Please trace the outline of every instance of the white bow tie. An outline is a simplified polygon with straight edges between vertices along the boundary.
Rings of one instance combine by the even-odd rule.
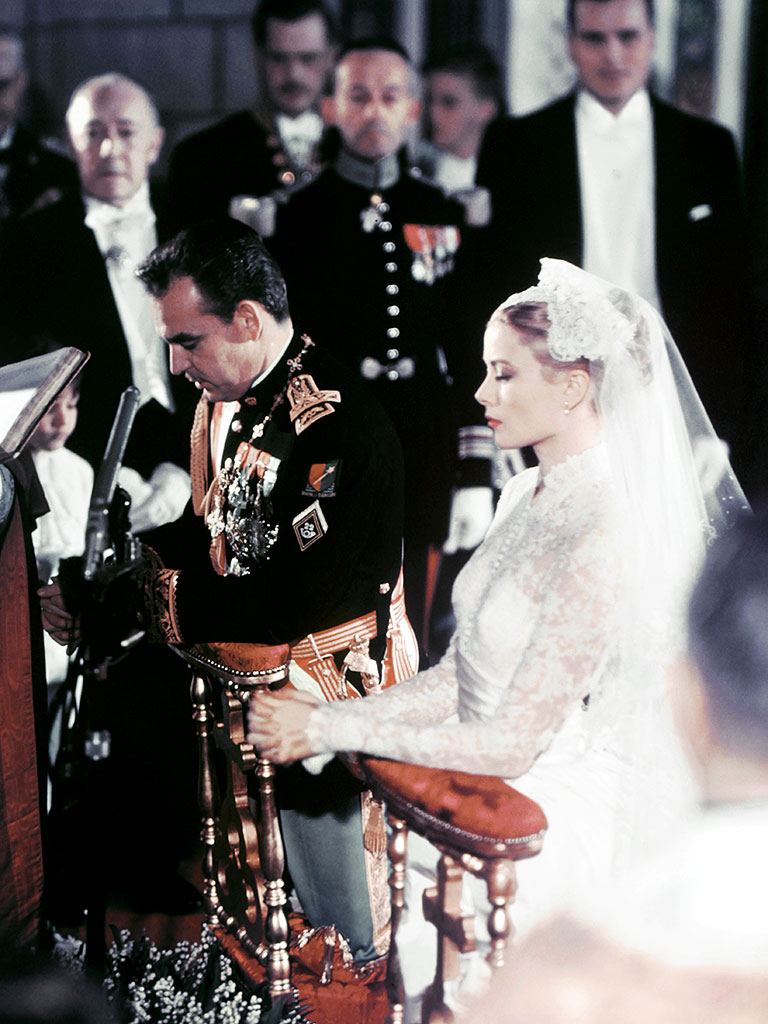
[[[284,115],[278,115],[276,119],[278,130],[283,140],[299,140],[309,143],[318,141],[322,133],[322,121],[318,114],[311,111],[307,111],[295,118]]]
[[[147,203],[133,208],[129,206],[124,208],[105,203],[89,204],[84,223],[93,230],[104,229],[111,229],[115,231],[127,231],[140,230],[153,226],[156,220],[155,213]]]

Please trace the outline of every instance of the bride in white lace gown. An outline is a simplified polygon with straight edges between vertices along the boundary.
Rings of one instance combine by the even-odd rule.
[[[513,915],[516,928],[555,906],[565,895],[603,879],[637,850],[675,814],[682,788],[664,738],[665,668],[683,642],[682,601],[706,542],[745,502],[680,362],[669,365],[673,344],[650,306],[560,261],[543,260],[539,285],[506,301],[492,317],[484,338],[486,377],[476,394],[500,448],[533,445],[540,464],[508,482],[487,537],[458,577],[453,596],[457,629],[445,657],[434,667],[389,690],[363,700],[321,705],[305,693],[257,697],[251,714],[249,739],[278,763],[317,753],[352,750],[419,764],[502,776],[542,805],[550,824],[542,854],[519,865],[520,891]],[[684,411],[677,393],[686,390]]]

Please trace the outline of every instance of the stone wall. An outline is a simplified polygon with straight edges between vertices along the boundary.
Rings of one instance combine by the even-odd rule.
[[[253,101],[257,88],[248,23],[254,0],[1,0],[2,18],[21,29],[27,46],[28,62],[34,87],[30,96],[30,117],[50,133],[60,134],[63,114],[73,88],[86,77],[108,71],[121,71],[144,85],[155,98],[168,136],[165,154],[177,138]]]

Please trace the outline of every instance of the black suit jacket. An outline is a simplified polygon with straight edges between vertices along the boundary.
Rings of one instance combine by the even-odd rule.
[[[3,161],[8,169],[0,187],[0,220],[13,220],[42,204],[54,201],[64,195],[71,195],[79,193],[79,181],[76,166],[71,160],[44,145],[22,126],[17,125],[10,148],[3,155]]]
[[[179,141],[171,153],[168,180],[169,217],[173,232],[204,219],[228,216],[229,200],[238,195],[263,196],[302,181],[309,181],[320,165],[314,161],[307,170],[294,167],[283,145],[272,115],[264,109],[254,111],[247,109],[238,112],[213,125]]]
[[[744,373],[751,281],[749,248],[736,151],[732,136],[724,127],[680,111],[651,96],[655,157],[656,271],[662,311],[718,432],[738,447],[744,441]],[[489,309],[507,296],[536,282],[540,256],[561,258],[580,265],[584,256],[575,116],[576,95],[572,94],[526,117],[499,121],[487,133],[478,168],[478,182],[492,191],[493,219],[474,269]]]
[[[6,316],[0,347],[3,362],[26,358],[42,345],[73,345],[91,352],[91,357],[82,374],[78,424],[69,446],[96,466],[102,458],[121,392],[133,381],[127,344],[102,257],[92,231],[84,224],[85,208],[80,195],[68,197],[7,227],[0,238],[0,295]],[[188,461],[188,439],[196,394],[186,381],[171,378],[177,412],[173,416],[153,400],[142,407],[138,413],[124,461],[147,477],[161,461],[172,461],[186,468]],[[158,236],[163,236],[163,220],[158,218]]]

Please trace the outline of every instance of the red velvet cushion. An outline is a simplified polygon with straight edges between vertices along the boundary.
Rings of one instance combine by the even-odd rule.
[[[547,823],[541,807],[497,777],[421,767],[390,760],[360,757],[363,776],[394,813],[407,818],[412,814],[431,840],[448,844],[483,855],[529,856],[538,851]]]
[[[286,644],[272,646],[268,645],[244,643],[198,643],[187,649],[189,653],[211,663],[220,665],[223,669],[236,673],[268,672],[287,665],[290,658],[290,647]]]

